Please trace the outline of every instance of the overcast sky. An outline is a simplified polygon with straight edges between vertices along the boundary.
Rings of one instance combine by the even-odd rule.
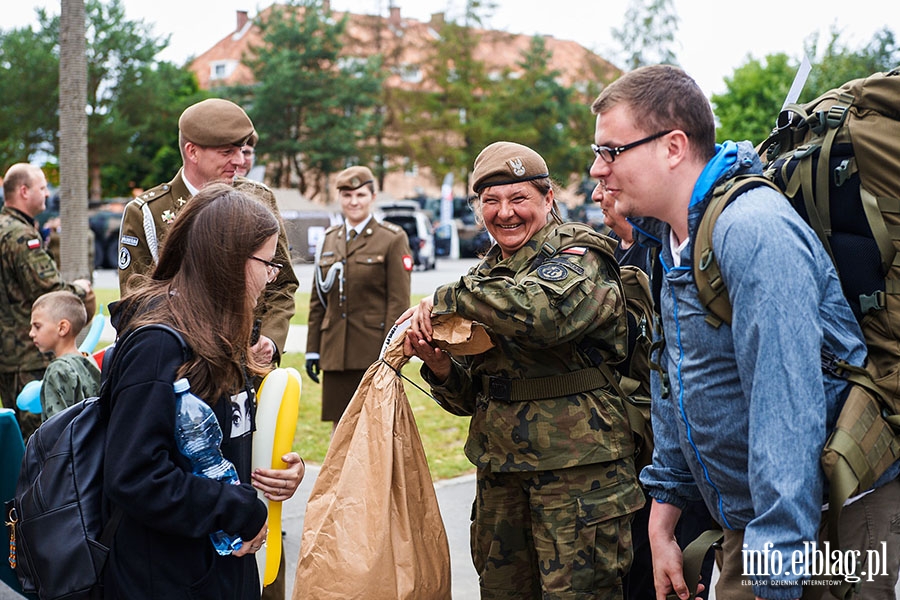
[[[676,52],[682,67],[696,79],[707,95],[724,91],[723,79],[750,56],[761,59],[768,53],[784,52],[799,60],[805,39],[812,33],[826,34],[834,24],[843,32],[842,39],[854,48],[866,44],[877,30],[886,25],[900,36],[900,2],[893,0],[819,0],[812,2],[795,0],[734,2],[726,0],[673,0],[680,22]],[[497,7],[488,24],[491,28],[526,34],[549,34],[558,38],[575,40],[606,58],[612,58],[615,46],[610,37],[611,28],[621,28],[628,0],[495,0]],[[237,10],[247,10],[251,17],[271,3],[255,0],[123,0],[129,18],[153,24],[156,34],[171,33],[170,46],[161,57],[178,64],[204,51],[234,30]],[[446,12],[449,17],[459,16],[466,0],[394,0],[393,4],[400,7],[402,16],[427,21],[433,12]],[[35,23],[34,8],[41,5],[53,13],[59,13],[59,0],[13,0],[5,3],[2,13],[2,29]],[[387,14],[390,0],[331,0],[332,9],[371,14]]]

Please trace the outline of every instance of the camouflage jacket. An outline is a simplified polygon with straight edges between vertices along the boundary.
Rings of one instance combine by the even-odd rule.
[[[46,370],[44,375],[40,393],[40,399],[42,410],[41,421],[46,421],[49,417],[86,398],[98,395],[100,388],[100,371],[92,357],[81,354],[66,354],[51,361]]]
[[[43,246],[42,237],[33,220],[22,212],[5,205],[0,211],[0,372],[13,372],[19,370],[38,370],[46,367],[48,359],[40,353],[29,336],[32,303],[42,294],[58,290],[70,290],[83,299],[86,291],[80,287],[63,281],[52,258]]]
[[[486,388],[489,376],[518,380],[557,376],[594,366],[585,349],[593,347],[606,362],[615,363],[624,359],[627,344],[625,307],[611,240],[580,224],[547,225],[513,256],[502,260],[497,246],[459,282],[440,287],[435,293],[434,314],[454,313],[486,325],[496,346],[481,355],[454,358],[451,376],[440,386],[427,368],[422,370],[439,403],[452,413],[472,416],[465,452],[474,465],[497,471],[515,471],[557,469],[618,459],[633,454],[633,441],[624,406],[618,397],[599,388],[566,395],[521,401],[496,399]],[[561,251],[546,257],[540,252],[548,240],[560,241]]]

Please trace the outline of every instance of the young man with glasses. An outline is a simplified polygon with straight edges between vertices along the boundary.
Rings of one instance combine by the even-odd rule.
[[[682,554],[672,532],[688,500],[702,498],[725,534],[717,559],[722,572],[715,593],[718,599],[799,598],[807,573],[790,568],[792,558],[817,541],[826,481],[818,460],[847,390],[847,381],[822,372],[821,353],[826,350],[854,365],[863,365],[867,352],[858,326],[845,300],[831,261],[818,239],[779,192],[764,185],[738,195],[716,221],[711,240],[733,310],[732,324],[710,325],[692,273],[692,247],[698,224],[717,186],[738,175],[762,173],[759,159],[750,142],[715,144],[715,120],[706,97],[690,76],[672,66],[651,66],[632,71],[605,88],[591,106],[596,119],[592,176],[600,180],[621,214],[634,218],[637,233],[658,242],[663,270],[660,305],[665,347],[659,358],[667,375],[668,393],[663,394],[657,377],[653,395],[654,458],[640,478],[653,500],[649,526],[657,598],[674,590],[681,599],[689,596],[682,572]],[[849,505],[842,514],[841,542],[866,544],[865,510]],[[784,569],[747,568],[747,556],[777,556],[784,560]],[[892,513],[878,517],[885,524],[898,517],[897,481],[884,487],[894,496]],[[875,535],[878,548],[882,539],[898,547],[900,540],[884,526]]]
[[[243,109],[228,100],[215,98],[205,100],[188,107],[179,118],[179,144],[184,164],[172,181],[153,188],[128,203],[123,216],[119,243],[119,284],[122,295],[128,290],[128,279],[136,273],[151,273],[158,259],[160,248],[173,221],[194,195],[210,183],[223,182],[231,185],[263,203],[281,219],[274,193],[264,185],[239,176],[240,171],[247,163],[244,152],[248,148],[252,151],[258,138],[252,122]],[[257,310],[261,326],[259,339],[252,348],[261,362],[278,362],[286,341],[291,319],[295,310],[294,295],[298,287],[298,281],[292,268],[286,230],[281,224],[275,261],[270,266],[277,265]]]

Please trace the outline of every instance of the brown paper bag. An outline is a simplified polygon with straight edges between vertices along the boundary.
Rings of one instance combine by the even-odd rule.
[[[445,600],[451,597],[450,557],[447,539],[434,488],[413,414],[397,371],[408,361],[402,350],[404,332],[395,327],[384,344],[383,357],[368,369],[337,428],[307,505],[293,595],[294,600],[341,600],[354,599],[377,600]]]

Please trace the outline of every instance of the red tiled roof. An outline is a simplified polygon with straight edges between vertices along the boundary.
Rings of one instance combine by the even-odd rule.
[[[422,65],[427,59],[429,49],[437,37],[442,15],[434,15],[430,23],[401,18],[397,9],[395,15],[387,17],[349,13],[343,55],[348,56],[366,56],[379,51],[391,56],[391,63],[397,65]],[[229,33],[212,47],[198,56],[190,63],[189,68],[196,74],[201,88],[208,89],[213,85],[229,85],[253,83],[253,76],[249,68],[239,61],[251,48],[262,44],[261,30],[250,19],[240,30]],[[588,81],[597,81],[599,72],[608,80],[613,78],[618,70],[610,63],[576,42],[544,36],[546,47],[552,54],[550,67],[560,72],[560,83],[569,86]],[[499,72],[507,68],[514,71],[521,70],[517,64],[529,47],[532,36],[478,29],[474,32],[482,37],[474,52],[474,59],[484,62],[489,72]],[[211,66],[218,63],[231,72],[224,77],[211,80]],[[410,86],[395,74],[385,83],[389,86]],[[261,16],[266,17],[276,5],[263,9]],[[345,13],[334,12],[334,19],[341,19]],[[380,44],[375,37],[380,34]]]

